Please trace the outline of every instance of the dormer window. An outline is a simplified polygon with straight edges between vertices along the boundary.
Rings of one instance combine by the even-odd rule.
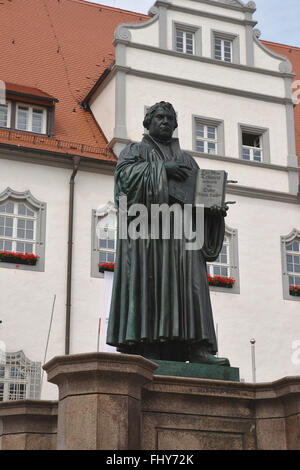
[[[32,132],[40,134],[46,134],[47,122],[47,113],[46,109],[34,106],[25,105],[18,102],[16,112],[16,129],[26,131]]]
[[[10,102],[5,103],[7,104],[0,104],[0,127],[10,127],[10,122],[11,106]]]
[[[7,102],[0,104],[0,128],[4,128],[26,132],[51,136],[54,134],[54,124],[55,104],[58,100],[43,92],[37,89],[6,83],[6,94]]]

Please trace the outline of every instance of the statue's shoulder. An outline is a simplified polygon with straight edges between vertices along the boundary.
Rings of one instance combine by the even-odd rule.
[[[121,152],[119,157],[119,161],[123,161],[121,160],[136,158],[145,156],[145,152],[147,152],[148,146],[144,141],[140,141],[142,142],[133,142],[128,144]]]

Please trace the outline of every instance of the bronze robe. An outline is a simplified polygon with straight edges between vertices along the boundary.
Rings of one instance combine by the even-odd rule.
[[[205,211],[204,244],[201,250],[189,251],[185,249],[185,240],[174,239],[171,232],[171,239],[123,240],[118,239],[117,243],[116,262],[107,337],[107,343],[117,347],[119,351],[137,354],[141,351],[139,345],[163,342],[179,344],[175,360],[188,361],[188,344],[205,342],[211,354],[216,354],[217,348],[210,297],[206,264],[217,259],[221,250],[224,238],[224,217],[218,213],[213,213]],[[172,139],[169,144],[160,144],[149,136],[144,136],[143,142],[128,145],[120,155],[115,174],[115,202],[118,207],[119,196],[127,195],[128,207],[135,203],[141,203],[150,208],[151,204],[167,203],[171,205],[176,201],[169,201],[168,188],[168,181],[164,164],[167,160],[177,159],[195,170],[199,167],[192,156],[180,150],[178,139]]]

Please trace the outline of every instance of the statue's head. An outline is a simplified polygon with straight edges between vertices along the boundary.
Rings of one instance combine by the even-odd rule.
[[[172,136],[174,131],[178,126],[176,114],[173,106],[169,103],[162,101],[150,107],[147,111],[143,124],[145,128],[149,130],[149,134],[153,137],[161,141],[166,141],[170,140]]]

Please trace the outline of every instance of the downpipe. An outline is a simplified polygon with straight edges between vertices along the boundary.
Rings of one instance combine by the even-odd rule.
[[[66,321],[65,344],[65,355],[70,355],[70,337],[71,315],[71,306],[72,284],[72,277],[73,239],[74,210],[74,200],[75,178],[77,174],[80,162],[80,157],[76,156],[73,159],[73,171],[70,178],[69,185],[69,215],[68,238],[68,248],[67,271],[67,288],[66,311]]]

